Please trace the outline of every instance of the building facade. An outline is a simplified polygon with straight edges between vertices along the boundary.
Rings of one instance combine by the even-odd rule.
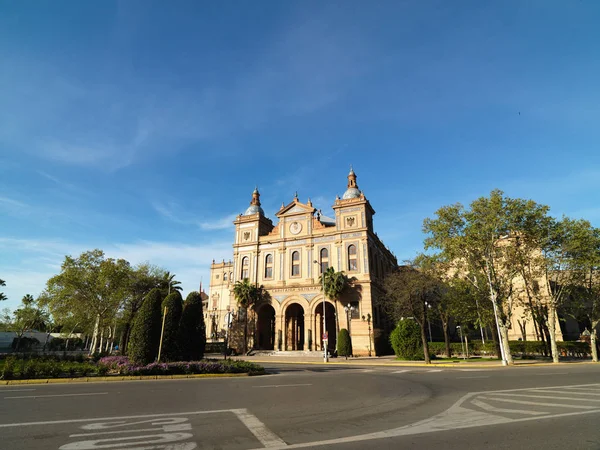
[[[255,188],[249,208],[234,220],[235,232],[232,261],[212,262],[207,317],[207,338],[214,338],[221,335],[227,313],[237,311],[237,303],[232,291],[235,282],[247,278],[253,283],[264,286],[270,297],[269,301],[257,306],[254,347],[263,350],[298,351],[323,351],[322,336],[327,331],[329,351],[335,350],[337,334],[336,317],[340,328],[347,328],[351,334],[354,354],[359,355],[373,354],[384,345],[381,341],[387,338],[388,325],[381,314],[377,302],[382,296],[383,277],[397,266],[397,260],[376,235],[373,228],[374,210],[357,184],[357,177],[352,168],[347,178],[347,187],[342,197],[336,197],[333,206],[334,218],[329,218],[314,208],[310,199],[303,204],[296,195],[290,203],[282,205],[276,215],[277,223],[266,217],[261,207],[259,191]],[[329,267],[345,272],[347,276],[354,279],[353,287],[336,302],[324,298],[319,281],[321,273]]]

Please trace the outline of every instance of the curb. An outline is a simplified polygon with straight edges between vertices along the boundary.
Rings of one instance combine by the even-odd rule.
[[[135,376],[120,376],[98,377],[65,378],[45,379],[6,380],[0,380],[0,386],[13,385],[46,384],[90,383],[97,382],[143,381],[152,380],[170,380],[187,379],[210,378],[230,378],[254,376],[247,373],[228,373],[224,374],[201,374],[179,375],[157,375]]]

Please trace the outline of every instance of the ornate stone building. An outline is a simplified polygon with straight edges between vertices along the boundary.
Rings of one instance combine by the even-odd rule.
[[[362,191],[358,189],[356,173],[351,169],[348,178],[347,188],[342,197],[336,197],[333,206],[334,218],[329,218],[314,208],[310,199],[303,204],[296,195],[288,205],[283,204],[276,214],[277,224],[266,217],[261,207],[259,191],[255,188],[249,208],[235,219],[235,235],[232,261],[211,264],[210,294],[207,316],[207,337],[215,336],[215,328],[222,329],[227,312],[238,310],[232,291],[235,282],[247,278],[252,282],[264,286],[270,295],[270,303],[260,305],[257,309],[255,348],[266,350],[299,351],[322,351],[323,317],[323,296],[319,282],[321,271],[331,267],[355,278],[354,288],[340,299],[336,304],[326,298],[325,305],[326,329],[329,336],[329,349],[336,349],[336,313],[340,328],[349,328],[355,354],[364,355],[376,352],[388,331],[376,302],[381,295],[383,277],[397,266],[396,259],[380,240],[373,229],[373,216],[375,212]]]

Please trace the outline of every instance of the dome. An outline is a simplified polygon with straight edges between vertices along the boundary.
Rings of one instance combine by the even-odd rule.
[[[359,189],[356,187],[349,187],[344,193],[342,198],[345,199],[349,199],[356,198],[360,197],[361,193]]]
[[[258,213],[259,213],[262,215],[264,215],[264,211],[263,210],[259,205],[253,204],[249,206],[245,212],[244,215],[252,215]]]

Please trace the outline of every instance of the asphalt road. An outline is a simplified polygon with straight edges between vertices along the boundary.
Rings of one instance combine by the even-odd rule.
[[[261,448],[313,448],[358,449],[371,448],[516,449],[600,449],[600,366],[589,364],[483,369],[340,366],[268,364],[269,375],[260,377],[0,386],[0,449],[53,449],[70,450],[103,449],[139,449],[191,450],[197,448],[246,449]]]

